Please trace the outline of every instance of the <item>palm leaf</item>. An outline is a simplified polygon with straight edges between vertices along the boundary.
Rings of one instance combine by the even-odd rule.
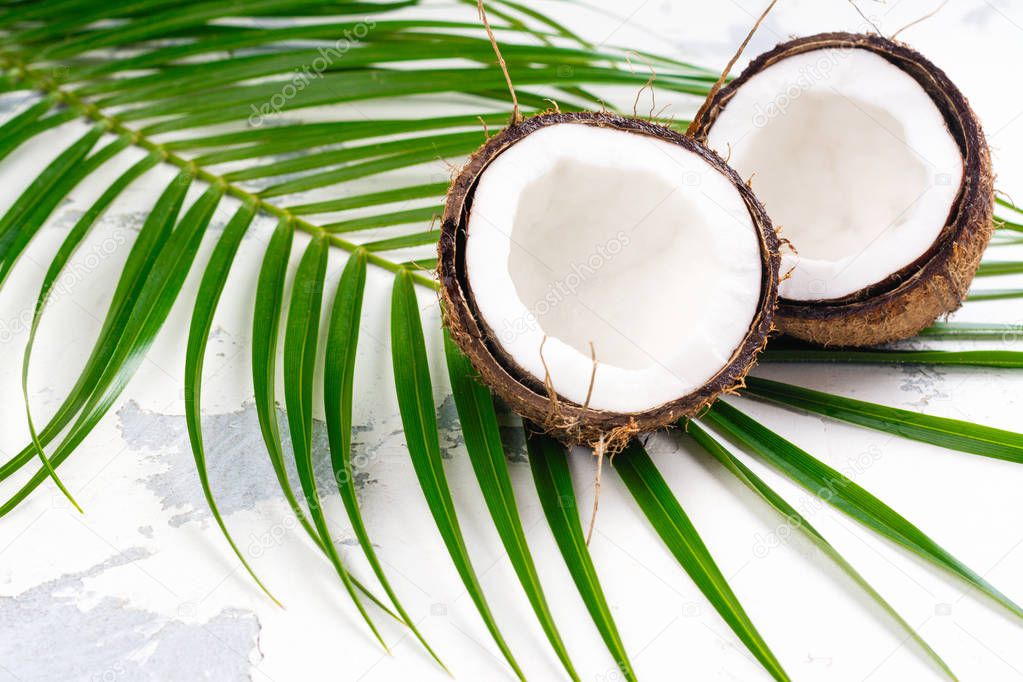
[[[68,122],[78,118],[77,112],[65,109],[34,121],[22,127],[0,130],[0,159],[4,158],[29,140],[47,131],[52,130]],[[46,95],[40,102],[45,102],[53,96]]]
[[[181,221],[181,231],[171,231],[192,178],[183,171],[165,190],[149,215],[129,255],[98,342],[77,383],[53,419],[39,432],[37,440],[44,445],[58,435],[64,426],[75,420],[50,459],[57,466],[68,457],[110,407],[137,368],[177,295],[202,233],[220,196],[216,189],[202,197]],[[31,477],[0,510],[0,517],[10,511],[47,477],[43,470]],[[4,477],[9,476],[30,458],[32,450],[27,448],[5,465]]]
[[[4,282],[23,250],[55,207],[82,178],[123,148],[119,142],[94,155],[91,163],[85,159],[103,133],[103,127],[95,124],[88,132],[54,159],[20,196],[0,221],[0,286]]]
[[[301,525],[315,545],[323,552],[328,552],[324,540],[310,522],[294,493],[287,471],[281,442],[276,410],[276,362],[281,312],[283,307],[283,292],[294,231],[289,220],[282,220],[277,227],[265,254],[257,285],[253,323],[252,362],[253,380],[257,417],[270,460],[283,495]],[[352,583],[384,611],[397,618],[384,603],[352,577]]]
[[[1019,338],[1023,331],[1023,325],[1018,324],[994,323],[936,322],[918,333],[918,337],[924,339],[935,339],[988,340],[1003,341],[1014,338]]]
[[[966,300],[972,302],[1014,299],[1023,297],[1023,289],[1008,289],[1002,288],[998,289],[990,288],[984,288],[980,289],[971,289],[969,294]]]
[[[984,277],[1010,275],[1023,273],[1023,262],[1015,261],[999,261],[987,260],[982,262],[977,271],[975,276]]]
[[[612,458],[612,464],[655,530],[678,561],[729,626],[768,672],[777,680],[789,680],[788,676],[751,621],[690,520],[641,444],[635,439],[619,454]]]
[[[1023,368],[1023,351],[995,350],[954,351],[932,350],[913,351],[909,350],[857,350],[835,349],[778,349],[770,347],[761,354],[761,360],[765,362],[786,363],[810,363],[815,362],[853,364],[912,364],[942,366],[986,367],[1014,369]],[[1004,337],[1010,332],[1002,332],[1000,336]]]
[[[895,609],[826,539],[807,519],[721,444],[695,422],[689,422],[684,432],[746,486],[757,494],[787,520],[789,526],[800,530],[835,563],[896,621],[938,667],[953,680],[958,679],[945,662],[918,633]]]
[[[517,509],[506,460],[496,413],[489,390],[481,384],[471,365],[446,333],[444,337],[446,359],[452,390],[467,451],[489,511],[520,582],[543,629],[569,676],[574,680],[579,679],[555,625],[540,583],[539,577],[525,538],[525,534]]]
[[[333,473],[340,495],[357,538],[370,565],[401,620],[442,668],[447,668],[423,637],[397,598],[383,570],[363,521],[356,493],[351,458],[352,406],[354,374],[360,315],[365,284],[366,252],[356,251],[348,261],[337,289],[331,314],[326,350],[324,392],[324,402]]]
[[[119,177],[78,220],[62,244],[54,260],[46,272],[35,307],[23,358],[22,369],[22,390],[27,420],[33,447],[53,481],[75,507],[81,509],[63,485],[45,454],[43,445],[33,420],[28,390],[28,381],[31,356],[42,315],[51,292],[67,263],[89,231],[96,220],[119,194],[140,175],[156,164],[157,158],[148,156],[135,164]]]
[[[636,677],[613,619],[586,545],[585,535],[581,525],[564,446],[526,424],[525,429],[528,455],[535,486],[548,523],[575,584],[596,626],[622,675],[631,682],[635,682]]]
[[[123,269],[112,301],[95,346],[80,376],[59,408],[42,431],[33,435],[34,443],[46,445],[65,428],[86,402],[90,389],[98,380],[137,300],[139,290],[149,271],[152,256],[160,248],[168,219],[173,221],[183,196],[183,184],[180,178],[165,191],[144,224]],[[70,234],[65,247],[59,251],[48,272],[47,279],[54,282],[84,235],[75,232],[73,241]],[[34,445],[30,445],[0,468],[0,480],[6,479],[32,458]]]
[[[18,139],[18,134],[25,130],[54,108],[58,99],[53,95],[46,95],[35,103],[9,119],[0,126],[0,139],[6,141]],[[12,150],[15,147],[7,147]]]
[[[748,377],[745,394],[903,437],[937,445],[950,449],[1023,464],[1023,434],[1003,430],[954,419],[938,417],[853,399],[759,378]]]
[[[922,531],[882,501],[848,478],[776,434],[724,401],[719,401],[700,419],[740,443],[796,482],[866,527],[874,531],[972,585],[1016,615],[1023,617],[1023,609],[982,577],[952,555]]]
[[[280,436],[276,410],[276,362],[280,320],[283,304],[283,291],[294,232],[289,220],[282,220],[278,224],[265,254],[257,285],[253,323],[252,365],[256,412],[263,438],[276,477],[285,499],[308,536],[321,551],[327,552],[323,539],[313,527],[296,497],[288,477]],[[355,586],[385,611],[390,612],[383,603],[357,581],[352,579]]]
[[[285,392],[289,428],[293,453],[300,482],[314,526],[320,538],[322,547],[363,619],[386,652],[387,646],[364,607],[334,545],[321,502],[313,469],[312,450],[312,398],[321,304],[326,270],[328,247],[324,239],[316,238],[309,243],[296,272],[288,314],[284,348]]]
[[[410,457],[431,512],[457,571],[494,641],[517,676],[524,680],[524,676],[495,622],[471,563],[460,528],[444,471],[438,437],[438,430],[421,320],[411,273],[400,270],[395,279],[392,302],[391,336],[395,383],[400,411]]]
[[[231,548],[254,581],[275,603],[279,603],[254,572],[231,536],[221,515],[209,484],[201,423],[201,387],[204,355],[217,306],[240,243],[255,215],[255,207],[251,204],[242,204],[226,227],[211,256],[199,288],[190,326],[186,350],[186,360],[184,384],[186,426],[204,497],[217,524]]]
[[[284,285],[293,237],[293,230],[289,222],[282,220],[274,232],[265,254],[258,280],[254,308],[251,363],[257,416],[263,437],[276,477],[287,502],[302,526],[317,545],[322,547],[322,540],[308,520],[293,491],[287,474],[276,411],[276,362],[280,320],[283,307]]]

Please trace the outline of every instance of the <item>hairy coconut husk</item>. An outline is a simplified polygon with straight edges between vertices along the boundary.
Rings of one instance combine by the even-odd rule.
[[[741,388],[744,378],[771,333],[776,303],[780,262],[779,241],[761,204],[738,176],[714,151],[670,129],[644,120],[604,113],[546,113],[518,122],[487,141],[466,163],[448,191],[438,248],[438,272],[446,326],[456,344],[466,354],[484,382],[518,414],[569,444],[602,444],[611,455],[638,432],[656,429],[696,415],[720,394]],[[607,127],[665,140],[697,154],[731,181],[747,205],[760,242],[763,271],[759,308],[742,343],[736,348],[727,365],[697,391],[647,411],[635,413],[619,413],[592,409],[554,394],[512,360],[500,347],[497,334],[487,327],[479,312],[466,274],[464,249],[473,196],[480,175],[498,155],[530,134],[545,127],[561,123]]]
[[[917,260],[874,285],[838,300],[804,301],[780,299],[776,325],[785,334],[826,346],[865,346],[909,338],[939,318],[961,307],[993,230],[994,188],[989,149],[977,118],[965,98],[943,71],[907,45],[871,34],[827,33],[789,41],[756,58],[741,75],[715,95],[693,127],[696,138],[704,142],[716,119],[741,86],[760,71],[784,59],[809,51],[830,48],[861,48],[876,53],[914,78],[933,100],[960,149],[964,163],[963,179],[943,230],[930,249]]]

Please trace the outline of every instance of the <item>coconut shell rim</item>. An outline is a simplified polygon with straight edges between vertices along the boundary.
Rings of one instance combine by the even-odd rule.
[[[612,434],[622,440],[635,433],[657,429],[697,414],[722,393],[737,390],[773,330],[780,263],[780,244],[766,211],[749,188],[721,157],[702,144],[667,127],[636,118],[630,118],[604,112],[542,113],[512,125],[488,140],[471,158],[453,181],[446,200],[438,245],[438,272],[445,324],[454,342],[464,352],[485,383],[519,414],[565,442],[592,444]],[[728,363],[698,390],[656,407],[634,413],[620,413],[584,407],[558,395],[558,412],[552,415],[552,402],[540,383],[504,352],[480,315],[464,268],[464,247],[467,221],[475,188],[480,176],[494,159],[518,141],[542,128],[563,123],[612,128],[676,143],[697,154],[727,178],[739,192],[750,213],[757,234],[763,268],[760,299],[756,313],[742,342],[734,351]]]
[[[942,231],[925,253],[885,279],[842,298],[801,301],[779,297],[778,321],[782,331],[813,342],[835,341],[839,345],[868,345],[910,337],[941,316],[958,308],[972,281],[972,274],[990,237],[993,208],[993,180],[988,147],[979,122],[964,96],[943,70],[909,46],[877,35],[831,32],[798,38],[782,43],[752,60],[742,73],[717,93],[706,108],[704,115],[694,124],[695,138],[705,142],[713,124],[735,94],[749,79],[785,58],[821,49],[838,48],[864,49],[879,55],[915,79],[936,105],[959,148],[963,159],[963,177]],[[907,301],[922,303],[920,291],[936,276],[948,282],[946,300],[931,302],[931,309],[920,309],[902,330],[857,328],[847,335],[838,330],[826,330],[822,325],[853,317],[864,320],[887,318],[894,311],[905,309]]]

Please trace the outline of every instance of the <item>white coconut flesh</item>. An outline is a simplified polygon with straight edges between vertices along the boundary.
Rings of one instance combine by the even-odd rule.
[[[629,414],[649,410],[694,392],[726,366],[748,333],[759,304],[762,270],[760,242],[745,202],[727,178],[698,155],[672,143],[639,134],[581,124],[558,123],[533,132],[501,153],[483,172],[474,193],[468,222],[465,255],[466,274],[479,313],[506,354],[537,381],[545,380],[544,360],[558,395],[584,405],[591,387],[591,343],[598,363],[588,407]]]
[[[799,254],[783,256],[781,272],[792,272],[780,285],[779,295],[790,300],[826,300],[846,297],[881,281],[913,263],[930,249],[947,221],[963,176],[963,156],[932,99],[912,77],[877,54],[861,48],[832,48],[807,52],[778,61],[750,78],[737,91],[714,122],[707,140],[745,178],[752,178],[752,187],[773,221]]]

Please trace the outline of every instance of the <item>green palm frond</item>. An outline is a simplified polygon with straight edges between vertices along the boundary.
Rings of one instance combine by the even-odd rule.
[[[617,666],[627,680],[634,682],[636,677],[608,605],[587,547],[568,465],[565,447],[552,438],[527,425],[525,429],[529,461],[538,495],[546,517],[571,575],[590,614]]]
[[[409,454],[433,517],[458,573],[487,628],[504,657],[520,679],[526,678],[497,626],[468,553],[448,486],[441,455],[431,381],[418,301],[409,271],[400,271],[395,279],[391,312],[392,353],[396,391]]]
[[[373,571],[400,618],[436,662],[446,670],[444,664],[426,641],[398,599],[379,561],[363,520],[354,485],[355,477],[351,461],[352,407],[356,350],[366,273],[365,251],[356,251],[348,261],[337,288],[331,313],[324,371],[324,405],[333,473],[339,492],[355,534]],[[354,581],[357,587],[372,598],[371,594]]]
[[[950,449],[1023,464],[1023,434],[1007,431],[960,420],[938,417],[853,399],[774,381],[748,376],[746,394],[773,402],[907,438],[933,444]]]
[[[921,339],[955,340],[1005,341],[1020,338],[1023,333],[1023,324],[1015,323],[980,323],[958,322],[937,322],[921,331],[917,337]]]
[[[496,412],[490,392],[479,380],[471,365],[445,332],[445,350],[449,375],[466,449],[492,518],[519,579],[547,637],[570,677],[575,680],[580,679],[566,650],[554,621],[541,586],[537,571],[526,541],[525,533],[516,505]]]
[[[827,540],[807,519],[740,460],[728,451],[725,446],[694,422],[690,422],[684,432],[711,455],[739,480],[758,495],[786,519],[788,525],[801,531],[819,547],[858,585],[893,618],[950,679],[957,679],[947,664],[900,614],[895,609]]]
[[[209,483],[202,427],[203,366],[213,320],[242,241],[260,218],[276,220],[252,296],[251,370],[259,428],[283,498],[382,646],[386,646],[362,600],[367,599],[412,633],[438,665],[444,666],[401,604],[375,552],[355,494],[351,435],[357,348],[368,271],[394,274],[390,314],[394,386],[412,467],[452,562],[486,627],[514,674],[525,678],[480,585],[445,474],[426,347],[421,311],[416,287],[434,295],[434,221],[441,215],[448,174],[433,172],[440,160],[455,165],[509,120],[504,78],[477,23],[409,18],[419,1],[203,0],[199,2],[53,0],[3,3],[0,7],[0,96],[18,100],[20,109],[0,125],[0,161],[58,129],[67,139],[0,216],[0,288],[61,203],[90,179],[103,185],[47,263],[29,327],[20,380],[30,442],[0,465],[0,518],[50,480],[73,502],[74,480],[65,485],[57,472],[117,402],[163,327],[192,270],[202,272],[185,339],[185,421],[203,495],[230,548],[259,588],[270,595],[233,538]],[[697,105],[718,77],[717,71],[648,52],[594,45],[522,1],[500,0],[489,9],[525,113],[614,107],[616,88],[630,91],[620,104],[627,109],[650,76],[632,62],[656,68],[656,89]],[[53,414],[41,421],[31,407],[32,351],[53,290],[105,211],[143,178],[154,188],[87,360]],[[495,528],[538,623],[568,678],[580,678],[551,609],[520,518],[492,398],[455,346],[444,343],[447,371],[469,460]],[[1019,616],[1020,607],[879,499],[729,404],[720,402],[701,421],[815,493],[830,490],[829,501],[870,529],[971,584]],[[615,458],[613,469],[669,551],[769,674],[786,680],[785,672],[720,572],[695,527],[643,448],[636,443]],[[1019,462],[1023,446],[1020,434],[957,420],[938,418],[764,379],[751,379],[745,395],[954,450]],[[527,427],[527,453],[538,500],[584,605],[624,679],[637,679],[586,545],[564,447]],[[913,348],[819,349],[775,340],[762,358],[769,363],[903,364],[1019,369],[1023,352],[1002,347],[1023,332],[1018,323],[939,322],[922,332]],[[321,374],[332,474],[355,535],[386,600],[358,581],[336,547],[313,457],[311,432],[317,374]],[[1003,256],[1022,241],[1023,211],[999,198],[996,237],[971,301],[1019,298],[1021,290],[986,283],[1023,273],[1023,264]],[[693,423],[689,434],[730,472],[788,518],[796,511],[707,431]],[[950,668],[826,540],[800,516],[799,526],[894,618],[950,678]],[[316,367],[329,257],[338,252],[348,257],[327,314],[324,367]],[[206,264],[195,264],[218,210],[231,215]],[[279,388],[301,493],[293,489],[276,407]],[[444,100],[446,114],[424,116],[416,104]],[[941,345],[961,340],[988,345],[964,350]],[[295,268],[290,259],[296,247],[304,252]],[[689,121],[661,121],[684,130]]]
[[[964,564],[895,510],[847,477],[780,436],[726,402],[720,400],[700,420],[717,429],[763,459],[797,483],[863,525],[967,582],[996,601],[1014,615],[1023,617],[1023,608],[992,585],[978,573]]]
[[[187,342],[184,387],[186,410],[186,426],[204,496],[215,520],[232,549],[252,578],[275,602],[279,604],[252,569],[230,534],[221,515],[209,484],[201,423],[201,388],[204,357],[215,312],[225,285],[229,270],[244,235],[256,214],[252,204],[243,204],[228,224],[211,257],[200,286],[194,309]]]
[[[616,471],[666,545],[726,622],[775,680],[785,681],[790,679],[748,616],[687,515],[672,493],[666,482],[638,440],[634,439],[627,448],[612,460]]]
[[[790,362],[817,363],[874,364],[911,364],[941,366],[985,367],[1015,369],[1023,367],[1023,352],[1007,350],[970,350],[966,351],[877,349],[871,350],[805,348],[799,349],[771,347],[762,354],[762,361],[779,363]],[[1007,332],[990,335],[1001,340]]]

